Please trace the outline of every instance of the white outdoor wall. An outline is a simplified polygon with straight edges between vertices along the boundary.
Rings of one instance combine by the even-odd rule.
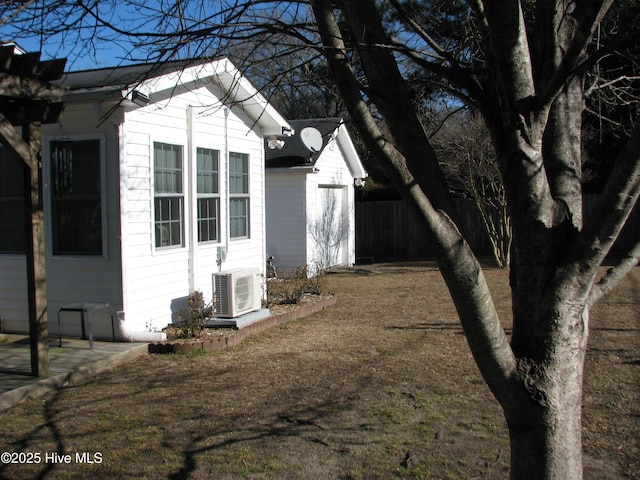
[[[201,105],[211,106],[219,101],[207,88],[180,93],[171,99],[123,113],[120,109],[99,127],[100,103],[68,104],[60,124],[46,127],[43,131],[45,178],[48,173],[48,142],[51,138],[96,135],[104,139],[106,178],[106,254],[102,257],[52,257],[49,250],[46,258],[49,326],[50,334],[57,335],[57,312],[63,304],[78,302],[107,302],[126,319],[128,328],[140,331],[162,328],[173,321],[191,291],[201,290],[207,300],[211,300],[212,274],[217,271],[238,268],[265,268],[265,245],[264,162],[263,141],[253,122],[238,108],[231,109],[225,121],[225,108],[208,108],[204,114]],[[221,184],[221,242],[197,246],[190,251],[190,235],[197,231],[195,225],[185,228],[185,247],[163,250],[155,250],[153,231],[153,142],[183,145],[185,165],[185,215],[190,200],[187,181],[193,173],[187,161],[189,148],[204,147],[220,150]],[[226,151],[250,154],[250,239],[227,240],[226,179]],[[28,315],[25,259],[23,255],[0,255],[0,313],[5,331],[28,333]],[[111,338],[111,322],[108,314],[102,312],[92,317],[95,338]],[[62,334],[80,336],[79,314],[65,313],[62,317]],[[46,240],[50,240],[49,205],[45,203]],[[191,110],[193,119],[191,132],[194,142],[190,144],[188,118]],[[218,251],[226,248],[226,259],[218,264]],[[50,194],[45,185],[45,199]],[[119,330],[116,317],[116,336]]]
[[[355,213],[353,180],[341,151],[333,140],[323,151],[315,166],[318,172],[312,173],[308,171],[294,173],[290,171],[277,169],[267,170],[267,256],[272,255],[279,272],[291,271],[300,266],[307,265],[312,268],[321,260],[316,239],[312,229],[323,213],[323,196],[328,187],[341,197],[342,210],[340,214],[346,227],[346,234],[338,261],[329,266],[355,263]]]
[[[113,125],[108,122],[98,127],[98,114],[92,104],[85,109],[67,106],[61,118],[61,124],[43,126],[43,191],[45,215],[45,227],[47,292],[49,331],[51,335],[58,335],[57,313],[62,305],[78,302],[107,302],[118,308],[122,301],[119,286],[119,222],[118,211],[117,146],[116,131]],[[49,141],[57,138],[69,138],[74,139],[101,138],[104,154],[103,175],[106,171],[103,205],[106,209],[106,231],[102,233],[107,246],[102,257],[54,257],[51,252],[50,191],[48,181],[50,175],[49,160]],[[4,330],[19,333],[29,333],[26,285],[26,261],[24,255],[0,255],[0,313],[4,318]],[[61,330],[64,335],[81,335],[80,314],[69,313],[62,316]],[[108,314],[102,312],[93,316],[95,337],[111,338],[111,326]]]
[[[266,227],[267,243],[267,256],[273,256],[275,267],[281,272],[292,271],[299,267],[307,264],[306,239],[306,203],[305,198],[307,174],[272,171],[267,171],[266,194],[266,209],[268,222]]]
[[[324,195],[328,187],[335,188],[339,186],[341,199],[342,211],[340,212],[345,230],[345,236],[342,247],[344,251],[338,257],[338,261],[332,265],[323,265],[326,267],[338,265],[355,264],[355,212],[353,179],[350,173],[342,153],[334,140],[324,148],[320,157],[316,163],[318,173],[308,176],[307,185],[307,201],[308,207],[307,230],[307,263],[313,264],[321,260],[317,243],[309,232],[322,215],[326,207]]]
[[[191,291],[200,289],[208,302],[212,295],[212,273],[233,268],[258,268],[264,272],[264,169],[262,139],[252,128],[252,121],[231,110],[225,118],[225,108],[211,108],[204,112],[197,108],[189,109],[190,105],[212,105],[218,101],[207,89],[199,89],[173,98],[165,104],[148,106],[128,113],[124,125],[125,135],[122,179],[129,179],[127,188],[123,190],[122,213],[127,228],[123,262],[125,299],[124,311],[127,323],[138,329],[159,329],[176,320],[178,310],[185,307],[185,301]],[[186,226],[184,247],[165,249],[154,248],[153,217],[153,142],[161,142],[184,146],[184,181]],[[190,218],[188,204],[194,200],[189,195],[188,179],[193,178],[195,165],[189,162],[189,148],[195,153],[196,146],[220,150],[221,184],[221,239],[218,243],[198,245],[191,235],[197,235],[195,209]],[[227,224],[226,185],[227,171],[226,152],[247,153],[250,159],[250,239],[228,240]],[[221,263],[217,262],[219,249],[226,249],[226,257]],[[190,131],[188,116],[192,115]]]

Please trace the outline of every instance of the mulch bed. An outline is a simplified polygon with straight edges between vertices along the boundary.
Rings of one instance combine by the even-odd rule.
[[[235,346],[245,339],[274,326],[312,314],[336,303],[338,297],[334,294],[327,295],[317,295],[305,297],[298,305],[276,305],[270,309],[272,314],[265,318],[239,329],[233,328],[206,328],[200,337],[183,339],[178,338],[160,342],[149,343],[148,349],[149,353],[163,354],[174,353],[188,353],[204,351],[212,352]]]

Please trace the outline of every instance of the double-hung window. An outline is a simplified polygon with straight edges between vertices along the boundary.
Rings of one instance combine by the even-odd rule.
[[[229,157],[229,226],[231,238],[248,238],[250,235],[249,223],[250,219],[249,182],[249,155],[240,153],[230,152]]]
[[[216,150],[197,148],[197,220],[198,242],[213,242],[219,240],[220,197],[219,182],[219,152]]]
[[[50,145],[50,156],[52,227],[52,251],[54,255],[99,255],[103,254],[101,174],[101,153],[100,140],[96,139],[86,140],[51,140]]]
[[[184,245],[184,204],[183,181],[183,151],[181,146],[154,142],[154,209],[155,243],[156,248],[178,247]]]

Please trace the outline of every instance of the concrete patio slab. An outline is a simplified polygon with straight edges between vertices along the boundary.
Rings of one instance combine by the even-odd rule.
[[[61,347],[57,338],[50,338],[49,353],[50,374],[46,377],[35,377],[30,375],[30,349],[28,335],[1,334],[0,339],[0,412],[23,401],[30,396],[37,396],[70,384],[81,382],[101,372],[106,371],[140,356],[148,353],[148,343],[94,342],[92,351],[87,340],[63,338]]]

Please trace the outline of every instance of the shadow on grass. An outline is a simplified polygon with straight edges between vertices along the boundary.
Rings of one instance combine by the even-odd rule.
[[[42,469],[34,474],[33,478],[39,480],[47,478],[53,471],[56,467],[56,463],[47,460],[44,456],[50,454],[56,453],[61,456],[65,453],[65,445],[62,434],[55,420],[55,403],[63,390],[58,390],[51,401],[45,403],[43,409],[44,422],[36,426],[22,438],[14,444],[12,453],[24,454],[23,453],[39,454],[39,457],[32,457],[33,463],[42,465]],[[46,431],[49,431],[56,448],[43,453],[37,443],[39,437]],[[8,475],[5,473],[12,464],[3,462],[0,465],[0,478],[14,478],[12,474]],[[30,457],[25,457],[27,462]],[[21,461],[18,463],[27,463]]]
[[[393,330],[440,330],[438,331],[449,330],[455,331],[458,333],[464,333],[459,322],[454,322],[452,323],[417,323],[405,325],[393,325],[386,328]]]
[[[43,460],[36,465],[0,464],[0,478],[14,479],[77,478],[140,478],[149,476],[151,471],[159,478],[180,479],[201,478],[202,469],[221,468],[226,476],[235,475],[237,466],[225,466],[224,459],[233,457],[235,451],[284,438],[328,446],[331,438],[349,432],[350,441],[358,442],[358,426],[337,426],[327,418],[352,407],[351,397],[358,391],[354,385],[347,397],[334,398],[329,390],[326,397],[300,402],[286,400],[278,408],[279,395],[265,397],[268,407],[255,409],[249,413],[243,408],[232,414],[217,409],[218,395],[229,397],[227,390],[235,392],[238,382],[230,382],[224,385],[211,385],[200,387],[211,391],[210,403],[203,405],[179,395],[193,384],[194,379],[157,370],[155,376],[146,378],[137,374],[121,379],[96,379],[109,387],[109,394],[95,397],[91,392],[91,384],[69,386],[55,392],[31,412],[32,426],[8,443],[0,441],[3,450],[18,452],[42,452]],[[79,445],[104,445],[116,438],[122,446],[132,441],[133,452],[126,449],[103,452],[104,464],[93,466],[75,464],[75,453]],[[44,461],[45,453],[72,456],[71,464]],[[221,364],[219,369],[214,367],[210,373],[225,377],[226,367]],[[300,392],[287,388],[291,398],[298,398]],[[138,459],[137,464],[124,465],[134,457]],[[148,448],[144,448],[144,440],[149,441]],[[162,466],[166,455],[169,462]],[[168,361],[166,366],[170,368],[173,362]],[[234,447],[231,452],[224,449]]]
[[[188,480],[198,467],[198,457],[204,454],[229,447],[242,445],[257,441],[270,440],[277,438],[293,438],[303,441],[308,441],[329,447],[332,445],[328,441],[322,438],[322,432],[326,430],[321,424],[322,419],[335,414],[337,408],[345,408],[345,405],[332,401],[327,401],[292,412],[278,413],[271,417],[273,421],[262,426],[255,424],[244,429],[233,429],[233,431],[213,431],[196,436],[191,441],[183,450],[184,460],[181,468],[166,477],[171,480]],[[242,423],[240,418],[232,423],[237,425]],[[218,441],[211,441],[214,436]],[[352,429],[353,433],[357,433],[355,429]],[[331,430],[336,430],[332,425]],[[221,436],[226,438],[219,440]]]

